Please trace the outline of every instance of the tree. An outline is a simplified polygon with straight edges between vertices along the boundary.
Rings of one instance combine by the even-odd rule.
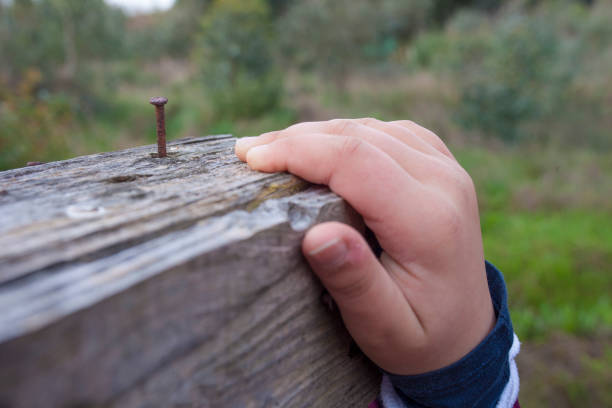
[[[274,69],[273,46],[270,25],[270,13],[267,3],[262,0],[215,0],[202,21],[202,29],[197,44],[196,55],[205,82],[212,95],[217,112],[220,116],[256,116],[272,108],[278,103],[282,89],[282,82]]]
[[[409,36],[425,23],[431,2],[423,0],[312,0],[295,3],[281,20],[280,37],[283,41],[284,54],[288,61],[303,69],[315,69],[334,80],[339,89],[343,89],[348,73],[356,66],[372,61],[371,55],[380,60],[381,54],[375,50],[390,39],[397,43],[397,38]],[[394,52],[393,47],[385,53]]]
[[[455,55],[454,74],[459,76],[460,102],[457,112],[457,118],[466,128],[478,130],[485,135],[495,136],[510,142],[532,137],[538,124],[556,122],[553,118],[565,109],[572,83],[579,69],[580,63],[578,42],[568,41],[561,24],[563,17],[548,9],[544,8],[538,12],[529,14],[520,11],[508,12],[491,20],[481,15],[467,14],[457,15],[455,24],[451,24],[450,31],[456,30],[451,37],[456,39],[451,46]],[[540,137],[548,137],[547,132],[539,132]]]
[[[4,58],[0,70],[0,74],[8,84],[16,85],[20,80],[24,72],[35,68],[43,74],[41,85],[51,87],[74,80],[79,70],[81,59],[108,59],[121,55],[124,20],[123,14],[119,9],[111,8],[102,0],[83,1],[79,0],[15,0],[12,4],[3,6],[0,16],[0,54],[11,58]]]
[[[194,44],[194,38],[200,27],[202,17],[209,7],[211,2],[208,0],[177,0],[173,8],[166,13],[163,20],[157,24],[163,32],[163,53],[179,57],[183,57],[188,56]]]

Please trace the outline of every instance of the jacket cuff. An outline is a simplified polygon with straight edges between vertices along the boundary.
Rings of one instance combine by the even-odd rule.
[[[489,288],[497,320],[494,328],[480,344],[460,360],[444,368],[423,374],[406,376],[385,373],[385,377],[381,391],[381,398],[385,408],[404,407],[463,407],[486,408],[495,407],[503,398],[506,402],[514,398],[513,404],[518,393],[518,372],[513,357],[518,353],[519,343],[517,338],[515,348],[513,345],[515,338],[507,304],[507,294],[503,276],[492,264],[486,261],[486,271]],[[404,405],[396,405],[401,401],[391,401],[392,394],[399,398]],[[507,391],[507,386],[512,382],[511,390]]]

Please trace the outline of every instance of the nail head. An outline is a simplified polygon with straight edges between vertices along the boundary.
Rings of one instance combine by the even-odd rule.
[[[168,101],[168,99],[164,97],[152,97],[150,100],[150,104],[157,106],[161,106],[165,105]]]

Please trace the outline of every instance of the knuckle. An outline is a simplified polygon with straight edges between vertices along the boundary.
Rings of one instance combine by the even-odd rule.
[[[304,123],[296,123],[298,124],[294,124],[280,131],[283,132],[291,132],[301,128],[302,126],[303,128]]]
[[[437,146],[442,148],[446,148],[446,146],[442,139],[436,134],[428,129],[424,129],[425,132],[428,136],[433,144],[437,145]]]
[[[448,205],[438,215],[438,222],[445,231],[447,236],[456,236],[459,232],[461,228],[462,222],[462,217],[460,213],[457,208],[453,205]]]
[[[415,136],[420,138],[426,143],[430,145],[443,154],[447,156],[452,158],[452,154],[444,142],[437,134],[430,130],[420,125],[413,121],[409,120],[402,120],[400,121],[394,122],[409,129]]]
[[[444,219],[451,218],[455,216],[455,215],[447,213],[454,211],[465,210],[472,207],[476,202],[476,195],[474,183],[471,177],[464,169],[457,165],[450,167],[444,171],[443,182],[442,182],[448,198],[451,202],[453,204],[451,210],[445,210]],[[451,225],[455,223],[450,222]]]
[[[272,131],[267,134],[271,137],[271,138],[275,140],[276,139],[283,134],[284,131],[282,130],[275,130],[277,131]]]
[[[294,124],[290,126],[283,130],[279,131],[279,133],[286,134],[294,134],[298,133],[304,129],[304,127],[310,124],[309,122],[304,122],[300,123]]]
[[[366,118],[362,118],[356,119],[356,122],[362,125],[368,126],[372,126],[378,124],[380,121],[378,119],[370,117],[364,117]]]
[[[354,124],[352,120],[344,119],[334,119],[329,122],[329,129],[330,133],[340,135],[345,135],[348,129],[352,127]]]
[[[457,165],[456,176],[457,184],[462,191],[466,193],[472,193],[475,189],[473,180],[467,171],[461,167]]]
[[[340,157],[349,157],[355,155],[359,150],[363,148],[363,143],[364,143],[361,139],[349,136],[345,136],[341,144],[339,153]]]
[[[329,283],[330,289],[336,294],[344,298],[349,298],[356,299],[361,297],[371,289],[373,281],[367,274],[355,274],[358,276],[352,276],[351,271],[341,271],[339,276],[336,276],[336,281],[332,283]]]
[[[407,127],[411,127],[416,125],[413,121],[409,120],[400,120],[392,122],[394,123],[401,126]]]
[[[450,151],[444,142],[438,135],[433,132],[426,130],[427,134],[428,134],[431,141],[431,144],[444,154],[449,155],[450,155]]]
[[[462,178],[463,182],[461,191],[462,193],[462,197],[464,201],[467,205],[477,205],[476,190],[475,185],[472,178],[470,177],[468,173],[464,171],[465,176]]]

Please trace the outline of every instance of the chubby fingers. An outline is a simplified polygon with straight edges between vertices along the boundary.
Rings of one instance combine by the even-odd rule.
[[[422,189],[422,185],[384,152],[373,145],[358,138],[346,136],[336,136],[325,134],[311,134],[306,137],[297,135],[277,139],[271,143],[250,148],[246,156],[247,162],[252,169],[265,172],[287,171],[314,183],[327,185],[335,192],[344,198],[368,221],[383,219],[388,221],[398,218],[403,212],[401,206]]]
[[[363,118],[359,119],[337,119],[319,122],[305,122],[293,125],[283,130],[265,133],[257,137],[241,138],[236,145],[236,153],[241,160],[246,160],[246,154],[250,148],[260,145],[269,143],[280,138],[296,135],[304,135],[314,133],[320,133],[344,136],[362,137],[372,142],[372,135],[378,134],[378,139],[393,138],[411,148],[417,151],[431,155],[449,154],[448,150],[444,144],[436,135],[417,125],[408,126],[414,122],[407,121],[385,122],[372,118]],[[432,135],[422,135],[426,132]]]
[[[415,135],[434,148],[443,154],[453,159],[454,161],[454,157],[443,141],[434,133],[428,129],[419,125],[412,121],[406,120],[395,121],[389,122],[389,124],[405,128],[412,132]]]
[[[249,137],[243,137],[238,140],[235,145],[235,152],[239,159],[246,162],[246,155],[249,150],[254,147],[270,143],[277,139],[279,137],[280,131],[274,131],[272,132],[265,133],[259,136]]]
[[[236,153],[242,160],[247,161],[252,168],[262,171],[292,171],[281,164],[281,168],[270,168],[256,161],[259,155],[248,154],[251,149],[257,150],[260,146],[275,144],[301,144],[305,142],[299,138],[305,138],[310,140],[309,144],[334,140],[323,136],[329,136],[339,138],[333,143],[345,146],[359,141],[349,141],[348,137],[358,139],[380,150],[392,159],[411,176],[423,183],[438,178],[439,168],[449,167],[451,164],[447,157],[402,126],[392,124],[371,119],[356,120],[334,120],[326,122],[309,122],[297,124],[282,131],[270,132],[255,138],[240,139],[236,144]],[[291,149],[275,150],[281,154],[301,153],[301,150]],[[322,162],[326,156],[318,156],[317,161]],[[363,125],[360,121],[365,121],[372,126]],[[325,145],[320,145],[320,149],[325,149]],[[305,175],[297,174],[307,179]]]
[[[409,147],[417,151],[428,154],[440,154],[440,152],[421,138],[414,134],[412,130],[404,126],[400,126],[372,118],[363,118],[359,119],[338,119],[322,122],[307,122],[294,125],[282,131],[276,133],[275,137],[280,137],[298,134],[319,133],[326,133],[330,134],[351,136],[364,138],[378,146],[370,135],[377,135],[380,140],[384,134],[386,138],[395,140],[397,144],[404,143],[405,147]]]

